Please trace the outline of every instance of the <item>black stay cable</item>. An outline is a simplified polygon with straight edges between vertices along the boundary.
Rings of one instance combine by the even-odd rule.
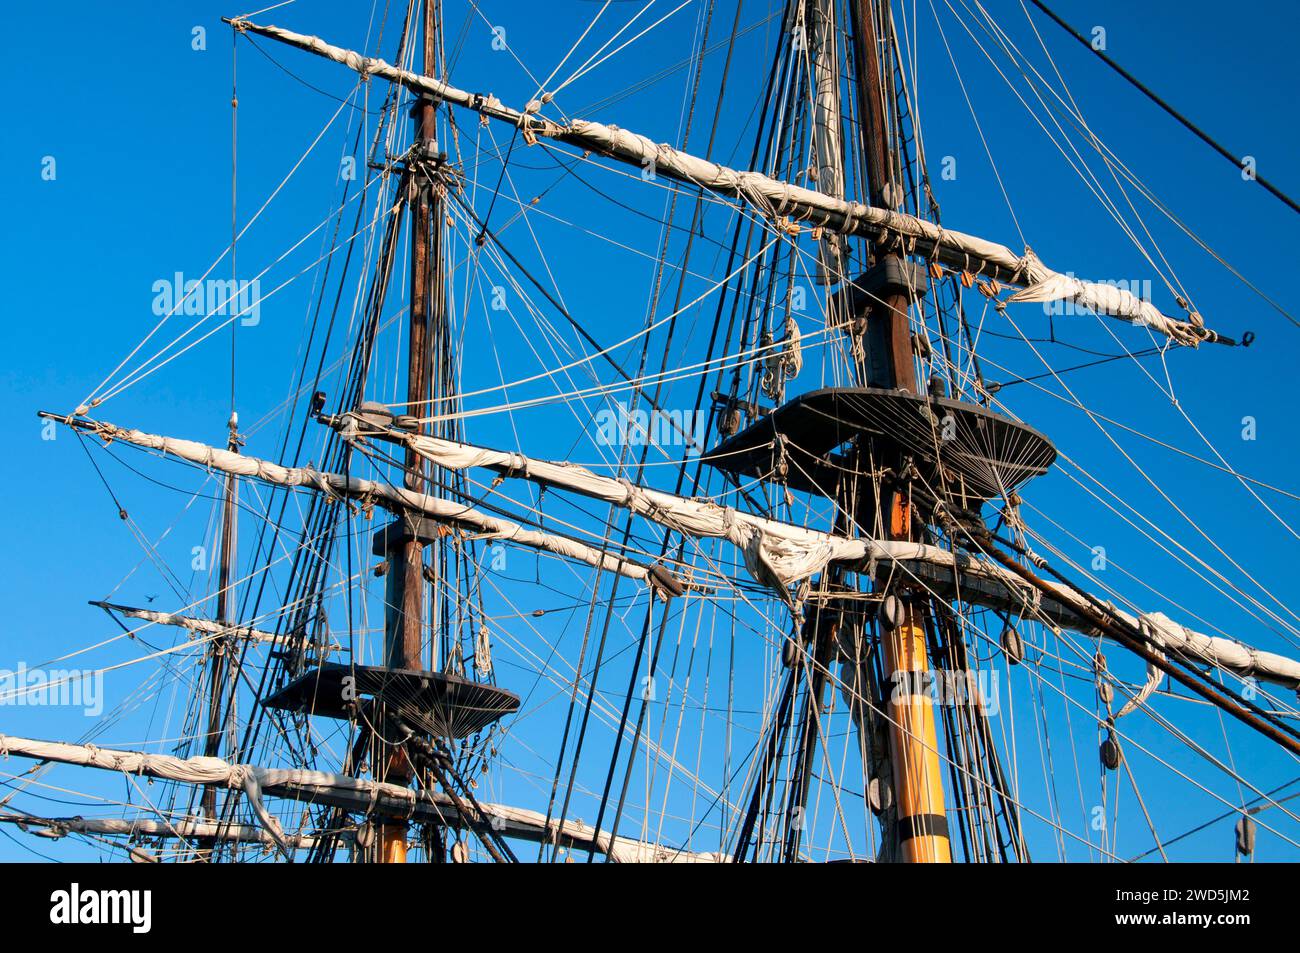
[[[985,388],[991,393],[995,393],[1005,387],[1090,368],[1120,360],[1153,356],[1162,352],[1162,347],[1151,347],[1144,350],[1117,355],[1113,355],[1084,363],[1031,375],[1017,377],[1004,381],[988,383]]]
[[[1238,808],[1227,811],[1172,838],[1164,840],[1161,846],[1166,847],[1202,831],[1215,824],[1235,816],[1242,816],[1256,813],[1269,807],[1298,796],[1294,794],[1282,799],[1274,799],[1273,796],[1288,787],[1300,782],[1300,778],[1294,778],[1265,792]],[[1161,847],[1154,847],[1130,859],[1127,863],[1136,863],[1153,853],[1158,851]],[[1262,808],[1255,806],[1266,800],[1273,802]]]
[[[1240,171],[1248,167],[1245,157],[1239,158],[1215,140],[1190,120],[1176,110],[1163,99],[1085,37],[1039,0],[1030,0],[1036,7],[1075,38],[1148,98],[1214,150],[1228,160]],[[1249,177],[1261,185],[1295,212],[1300,213],[1300,205],[1252,169]]]

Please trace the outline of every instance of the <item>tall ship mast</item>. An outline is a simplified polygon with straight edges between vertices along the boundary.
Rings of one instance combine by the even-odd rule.
[[[314,21],[311,5],[233,16],[231,242],[199,279],[185,283],[91,393],[39,413],[67,464],[107,493],[148,559],[108,593],[84,593],[118,635],[49,653],[67,674],[0,688],[9,703],[90,681],[105,686],[106,715],[80,736],[40,731],[39,706],[0,726],[0,824],[49,855],[173,862],[1005,863],[1050,860],[1220,859],[1300,858],[1300,809],[1288,789],[1300,751],[1300,619],[1239,545],[1222,545],[1185,509],[1208,473],[1292,546],[1295,492],[1232,465],[1181,406],[1177,388],[1205,381],[1189,359],[1253,354],[1245,313],[1201,313],[1152,229],[1177,228],[1246,285],[1250,311],[1284,311],[1191,230],[1094,130],[1056,62],[1074,28],[1054,11],[848,0],[721,4],[591,3],[553,23],[539,7],[492,22],[480,5],[417,0]],[[976,50],[1114,219],[1133,282],[1090,277],[1059,236],[1001,233],[1029,193],[1001,179],[991,142],[1010,119],[972,98],[960,64]],[[1087,401],[1077,377],[1121,361],[1152,384],[1204,443],[1181,446]],[[230,408],[224,434],[198,418],[182,432],[152,425],[146,394],[162,375],[199,367],[221,395],[229,336]],[[324,122],[254,204],[247,181],[249,110],[261,136],[290,104]],[[938,154],[920,51],[952,58],[946,94],[975,120],[960,157]],[[168,564],[168,506],[189,526],[205,508],[216,559],[187,583]],[[277,197],[330,144],[344,151],[323,220],[318,200],[280,216]],[[939,201],[977,149],[989,159],[1004,202],[958,200],[973,216],[940,215]],[[248,343],[247,328],[276,315],[279,291],[301,295],[308,319],[283,350]],[[1121,521],[1148,549],[1113,561],[1095,527]],[[1093,44],[1092,53],[1229,158],[1238,160]],[[1162,449],[1187,469],[1177,485],[1150,477],[1139,460]],[[1196,584],[1167,592],[1144,561],[1159,556]],[[1137,501],[1154,495],[1186,519],[1163,526]],[[262,238],[262,215],[287,227],[282,255]],[[136,598],[147,572],[169,588],[156,605]],[[1090,461],[1105,450],[1127,461],[1119,479]],[[1252,168],[1245,187],[1294,203]],[[76,811],[57,810],[52,791],[75,792]],[[139,493],[154,494],[142,522],[132,516]],[[1028,28],[1042,57],[1012,37]]]

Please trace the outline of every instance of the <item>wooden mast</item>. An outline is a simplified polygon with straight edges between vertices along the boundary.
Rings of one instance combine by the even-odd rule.
[[[881,613],[889,739],[899,859],[908,862],[951,862],[935,716],[928,686],[924,606],[919,599],[909,606],[904,598],[892,622]],[[895,208],[901,203],[901,183],[896,179],[897,165],[889,144],[886,103],[879,53],[884,32],[879,28],[873,0],[856,0],[855,57],[860,126],[872,206]],[[910,302],[908,294],[892,293],[870,305],[866,329],[869,345],[886,354],[870,355],[860,374],[862,384],[918,392],[908,311]],[[860,522],[869,527],[879,522],[889,539],[910,539],[913,520],[907,485],[900,483],[904,460],[882,461],[899,475],[894,485],[883,485],[874,513],[863,513]],[[888,269],[906,266],[900,255],[889,252],[877,255],[875,268]],[[887,1],[881,8],[886,17],[889,10]]]
[[[211,640],[208,653],[209,673],[209,696],[207,734],[205,739],[204,754],[209,757],[220,757],[223,728],[223,701],[227,691],[233,688],[231,642],[229,631],[222,631]],[[233,473],[226,477],[218,568],[218,584],[216,622],[223,626],[228,626],[232,618],[231,570],[234,556],[236,524],[236,482]],[[214,787],[204,790],[202,805],[204,815],[214,821],[217,816],[217,796]],[[228,423],[229,432],[227,449],[232,452],[239,452],[238,415],[232,410]]]
[[[423,416],[431,393],[432,377],[430,335],[431,299],[440,299],[442,289],[433,282],[433,263],[441,252],[433,222],[440,222],[441,212],[435,215],[433,190],[419,166],[421,159],[436,148],[436,105],[424,96],[412,110],[415,122],[413,150],[406,172],[411,229],[411,253],[407,375],[407,411],[414,416]],[[397,669],[426,670],[423,654],[424,589],[426,568],[424,558],[425,539],[417,528],[390,536],[386,623],[385,630],[386,664]],[[378,833],[379,860],[383,863],[406,863],[408,824],[402,822],[381,824]],[[435,0],[425,0],[423,22],[423,74],[436,76],[436,47]],[[403,744],[388,748],[382,780],[405,785],[411,783],[415,775]],[[426,493],[424,459],[410,449],[405,455],[406,487]],[[378,743],[387,748],[401,733],[394,725]]]

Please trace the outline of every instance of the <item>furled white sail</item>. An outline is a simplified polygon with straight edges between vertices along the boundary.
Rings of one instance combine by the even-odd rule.
[[[1144,326],[1189,346],[1220,339],[1193,311],[1185,321],[1166,315],[1160,309],[1123,288],[1074,278],[1050,269],[1027,247],[1021,255],[999,244],[946,228],[911,215],[864,204],[783,182],[757,172],[735,170],[655,142],[642,135],[610,125],[578,119],[562,125],[535,114],[542,104],[535,100],[523,112],[505,106],[493,96],[467,92],[449,84],[328,43],[319,38],[241,19],[230,21],[236,29],[253,32],[333,60],[367,76],[379,76],[421,94],[426,94],[520,128],[528,142],[539,136],[565,142],[641,168],[651,167],[659,174],[744,200],[773,221],[803,222],[841,234],[894,240],[902,251],[1024,288],[1008,301],[1067,301],[1076,306]]]
[[[371,480],[320,471],[309,467],[286,467],[274,462],[188,440],[146,433],[99,421],[46,414],[49,418],[110,441],[119,440],[176,457],[216,471],[249,477],[278,486],[308,488],[356,502],[362,506],[378,505],[395,512],[412,514],[472,528],[480,538],[497,539],[570,558],[638,580],[651,582],[658,592],[681,592],[681,588],[662,567],[649,565],[606,552],[565,536],[529,529],[511,521],[494,517],[454,501]]]
[[[71,834],[186,839],[219,838],[223,841],[233,841],[274,846],[277,841],[263,828],[245,824],[217,822],[196,818],[177,818],[166,820],[71,817],[41,817],[13,814],[0,815],[0,823],[10,823],[35,831],[38,835],[55,839]],[[317,839],[311,835],[286,835],[286,842],[290,847],[305,849],[313,847]]]
[[[544,461],[513,453],[392,429],[377,429],[373,422],[350,414],[331,420],[347,437],[374,436],[406,445],[425,458],[450,470],[478,467],[566,489],[625,508],[649,520],[690,536],[725,538],[740,549],[750,574],[789,599],[788,587],[836,562],[856,564],[877,577],[902,567],[908,577],[926,579],[916,569],[926,567],[929,579],[951,579],[954,569],[963,577],[962,599],[1003,609],[1009,604],[1042,612],[1059,624],[1092,635],[1100,635],[1082,611],[1092,607],[1087,599],[1068,587],[1051,584],[1054,606],[1017,576],[997,564],[928,544],[839,536],[750,514],[733,508],[637,486],[628,481],[601,476],[577,465]],[[1300,687],[1300,661],[1255,649],[1239,642],[1196,632],[1159,613],[1134,615],[1103,602],[1112,613],[1140,630],[1152,645],[1231,672],[1295,688]]]
[[[740,549],[749,573],[788,599],[789,586],[818,572],[831,561],[861,561],[916,557],[919,544],[841,537],[761,517],[712,502],[695,500],[638,486],[629,481],[601,476],[581,466],[547,461],[395,429],[379,429],[364,417],[348,414],[332,419],[347,440],[371,435],[403,444],[440,466],[452,469],[483,467],[560,487],[625,508],[659,524],[697,538],[724,538]]]
[[[270,644],[288,641],[290,634],[279,634],[242,626],[225,624],[203,618],[122,605],[101,601],[90,601],[92,605],[126,617],[157,624],[179,627],[205,635],[228,635],[232,637]],[[334,645],[335,650],[342,648]]]
[[[178,758],[173,756],[27,738],[0,734],[0,757],[14,756],[121,772],[133,775],[256,792],[260,795],[284,797],[378,816],[438,822],[463,829],[465,822],[452,798],[444,793],[307,769],[279,769],[232,763],[213,757]],[[477,814],[467,805],[473,824],[490,824],[504,836],[586,850],[591,847],[616,862],[718,862],[728,860],[724,854],[686,852],[626,837],[613,837],[579,821],[567,820],[562,824],[537,812],[511,806],[479,802]],[[258,810],[274,841],[282,846],[294,846],[295,837],[284,833],[269,815]]]
[[[842,121],[840,94],[839,52],[837,43],[835,5],[832,0],[817,0],[799,9],[808,22],[798,25],[806,33],[812,44],[811,72],[814,86],[813,107],[814,177],[818,192],[838,199],[844,196]],[[821,253],[818,257],[818,276],[821,284],[836,284],[847,268],[845,238],[829,229],[823,238]]]

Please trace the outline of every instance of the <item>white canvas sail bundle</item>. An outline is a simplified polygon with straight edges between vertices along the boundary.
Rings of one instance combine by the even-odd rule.
[[[388,430],[369,434],[403,443],[434,463],[450,469],[481,467],[564,488],[623,507],[656,523],[691,536],[727,539],[741,550],[750,574],[789,600],[788,587],[836,562],[872,565],[921,563],[995,582],[1007,592],[1020,593],[1026,607],[1038,602],[1024,582],[999,565],[929,544],[839,536],[762,517],[711,502],[686,498],[596,474],[581,466],[546,461],[425,435]],[[1157,648],[1166,648],[1245,677],[1256,677],[1292,688],[1300,687],[1300,661],[1251,648],[1237,641],[1195,632],[1158,613],[1135,615],[1109,605],[1110,611],[1141,631]],[[1053,586],[1056,599],[1069,608],[1086,608],[1086,600],[1065,586]],[[346,414],[338,424],[351,439],[363,434],[355,417]],[[1080,615],[1075,626],[1083,631],[1092,631]],[[979,595],[968,591],[967,596],[976,601]]]
[[[577,560],[636,579],[656,581],[664,577],[653,567],[607,553],[567,536],[529,529],[511,521],[494,517],[453,501],[371,480],[320,471],[309,467],[285,467],[274,462],[188,440],[145,433],[106,423],[82,420],[76,426],[110,441],[119,440],[218,471],[253,478],[278,486],[308,488],[368,506],[379,505],[392,510],[472,527],[480,537],[504,540]]]
[[[298,846],[298,836],[287,834],[259,802],[262,794],[339,807],[375,816],[434,820],[461,828],[468,822],[450,795],[436,791],[418,791],[400,785],[305,769],[277,769],[229,762],[211,757],[178,758],[173,756],[52,741],[0,734],[0,757],[14,756],[194,784],[244,790],[271,840],[286,849]],[[723,854],[690,852],[605,833],[577,820],[549,820],[541,813],[517,807],[480,802],[470,809],[473,823],[490,824],[506,836],[537,842],[557,843],[604,853],[613,862],[715,863],[729,859]]]
[[[272,26],[236,19],[235,28],[260,34],[338,62],[361,74],[379,76],[410,89],[519,127],[530,142],[542,136],[592,150],[620,161],[743,200],[761,210],[770,220],[800,221],[841,234],[899,241],[904,251],[1024,288],[1008,301],[1068,301],[1077,307],[1145,326],[1184,345],[1219,339],[1194,312],[1184,321],[1164,314],[1160,309],[1121,287],[1078,279],[1050,269],[1028,248],[1020,255],[1003,245],[946,228],[918,217],[849,200],[787,183],[753,171],[739,171],[689,154],[625,129],[577,118],[561,125],[535,114],[542,104],[536,100],[521,111],[504,106],[493,96],[470,93],[449,84],[328,43],[321,39]]]
[[[925,543],[845,537],[777,521],[713,503],[685,498],[595,474],[584,468],[402,431],[371,432],[408,445],[427,459],[453,470],[481,466],[570,489],[623,507],[661,525],[697,538],[724,538],[739,548],[751,575],[793,605],[789,587],[836,562],[855,564],[874,576],[884,564],[926,564],[998,584],[1003,596],[1015,592],[1026,607],[1036,606],[1042,598],[1015,575],[994,563]],[[224,472],[256,478],[275,485],[307,487],[365,503],[379,503],[395,510],[477,527],[482,534],[570,558],[651,584],[661,597],[683,590],[660,566],[621,557],[564,536],[524,528],[518,524],[481,513],[458,502],[373,481],[305,468],[292,468],[188,440],[150,434],[102,422],[60,417],[64,422],[108,440],[121,440]],[[1195,632],[1157,613],[1133,615],[1111,606],[1110,610],[1141,631],[1158,634],[1158,642],[1193,659],[1245,676],[1300,689],[1300,661],[1252,648],[1236,641]],[[1068,608],[1087,609],[1090,601],[1067,587],[1052,584],[1055,599]],[[1082,614],[1071,627],[1096,635]],[[361,434],[348,416],[347,435],[354,439]]]

